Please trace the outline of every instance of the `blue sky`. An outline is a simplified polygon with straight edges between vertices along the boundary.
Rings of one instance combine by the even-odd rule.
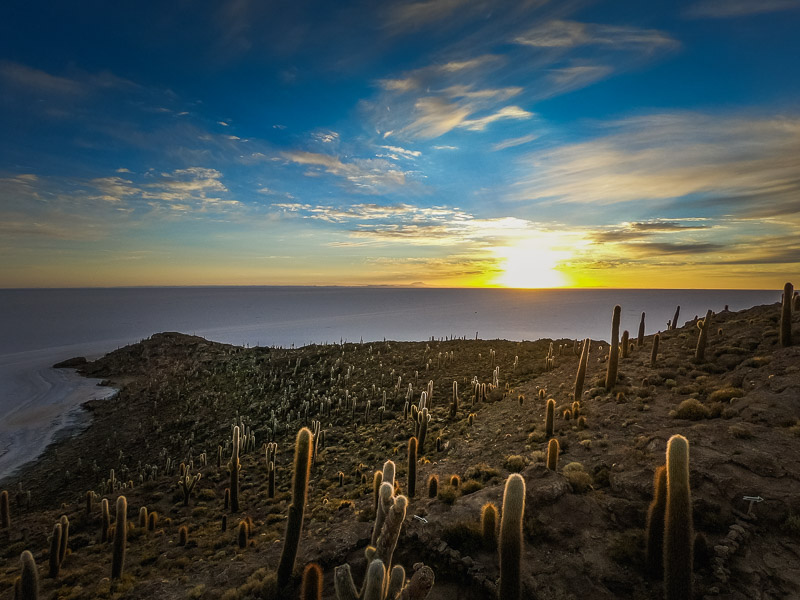
[[[332,284],[674,287],[778,287],[800,264],[800,68],[800,0],[698,0],[683,2],[599,2],[426,0],[421,2],[234,2],[111,3],[7,3],[0,31],[0,276],[5,287],[148,285]]]

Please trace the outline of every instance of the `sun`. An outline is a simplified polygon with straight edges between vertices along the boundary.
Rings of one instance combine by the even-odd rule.
[[[567,258],[569,253],[549,247],[544,240],[523,240],[512,246],[500,247],[494,249],[498,259],[498,266],[502,271],[495,280],[494,283],[503,287],[514,288],[549,288],[564,287],[570,284],[568,279],[558,268],[559,264]]]

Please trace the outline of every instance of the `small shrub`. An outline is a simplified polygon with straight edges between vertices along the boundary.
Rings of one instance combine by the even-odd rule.
[[[505,467],[508,471],[512,472],[517,473],[523,470],[527,463],[526,459],[520,455],[512,455],[507,457],[505,463]]]
[[[482,482],[472,479],[465,481],[461,486],[461,491],[462,495],[468,495],[475,492],[481,490],[484,486]]]
[[[749,428],[740,424],[736,424],[729,427],[728,431],[731,436],[738,439],[749,439],[753,438],[753,435]]]
[[[713,392],[709,395],[708,400],[712,402],[730,402],[731,399],[736,398],[740,398],[744,396],[742,388],[730,387],[731,386],[719,389]]]
[[[487,483],[492,479],[501,475],[500,471],[487,465],[486,463],[480,463],[468,468],[464,474],[465,479],[472,479]]]
[[[454,504],[458,496],[458,491],[453,487],[449,485],[445,486],[441,486],[438,492],[437,497],[442,503],[450,505]]]
[[[564,466],[562,470],[562,473],[569,483],[575,493],[583,493],[591,490],[593,481],[591,475],[585,472],[584,466],[580,463],[576,462],[571,462]]]
[[[469,522],[457,522],[445,526],[441,534],[442,540],[455,549],[464,554],[471,554],[481,549],[483,544],[483,540],[479,526],[475,523]]]
[[[679,419],[698,420],[708,418],[710,413],[709,409],[695,398],[690,398],[683,401],[674,412],[674,416]]]

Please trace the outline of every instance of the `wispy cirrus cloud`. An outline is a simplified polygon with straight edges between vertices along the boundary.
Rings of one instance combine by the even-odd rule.
[[[535,134],[528,134],[528,135],[507,139],[492,145],[492,150],[497,151],[526,144],[537,139],[539,135]]]
[[[521,162],[530,172],[515,183],[510,194],[511,198],[562,203],[577,203],[606,205],[636,201],[664,201],[692,197],[693,205],[730,213],[760,217],[774,215],[800,214],[800,205],[796,200],[800,191],[800,117],[715,116],[697,113],[673,113],[626,119],[598,127],[596,138],[531,154]]]
[[[679,42],[665,32],[654,29],[644,29],[635,27],[590,23],[566,20],[551,20],[540,24],[513,38],[515,43],[535,48],[548,48],[569,49],[581,46],[603,46],[616,49],[626,49],[649,53],[658,50],[673,49],[679,46]]]
[[[287,151],[280,154],[286,161],[309,168],[306,174],[310,176],[316,176],[324,172],[340,178],[352,189],[363,193],[375,194],[407,185],[407,172],[398,169],[394,162],[380,158],[368,159],[354,159],[346,163],[337,156],[304,151]]]
[[[701,0],[684,11],[684,15],[690,18],[734,18],[781,11],[800,9],[800,0]]]

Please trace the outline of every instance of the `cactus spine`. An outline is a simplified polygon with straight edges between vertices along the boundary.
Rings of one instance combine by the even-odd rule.
[[[637,347],[641,347],[644,345],[645,325],[645,312],[642,312],[641,318],[638,331],[637,342]]]
[[[0,528],[4,529],[8,529],[10,526],[10,518],[9,495],[7,491],[3,490],[0,494]]]
[[[306,427],[299,429],[296,440],[295,449],[292,504],[290,504],[284,544],[277,573],[278,588],[284,588],[291,578],[298,549],[303,523],[311,461],[312,449],[312,432]]]
[[[621,314],[621,307],[617,305],[613,308],[612,325],[611,344],[609,348],[609,355],[605,387],[608,391],[612,390],[616,384],[618,371],[619,349],[619,330]]]
[[[59,552],[62,534],[62,527],[60,522],[55,524],[52,533],[49,554],[49,577],[54,578],[58,577],[60,569]]]
[[[586,338],[583,343],[582,349],[580,357],[578,371],[576,376],[574,392],[573,396],[575,401],[579,401],[582,396],[585,379],[586,370],[588,362],[588,358],[590,350],[590,339]]]
[[[521,593],[520,573],[521,569],[522,547],[522,529],[525,501],[525,482],[519,474],[512,474],[507,479],[504,491],[499,539],[500,579],[498,589],[498,597],[503,600],[519,600]]]
[[[546,437],[549,438],[553,436],[554,430],[555,401],[555,400],[551,398],[547,401],[546,412],[545,429]]]
[[[787,282],[784,287],[780,325],[780,343],[782,347],[788,347],[792,345],[792,333],[791,326],[792,310],[793,288],[792,284]]]
[[[239,473],[241,466],[239,459],[240,439],[240,431],[238,426],[233,426],[232,455],[229,465],[230,473],[230,509],[232,513],[239,512]]]
[[[300,600],[322,600],[322,594],[323,576],[321,568],[316,563],[309,563],[305,568],[303,574],[300,595]]]
[[[21,566],[21,572],[19,590],[19,600],[38,600],[39,596],[39,591],[38,570],[33,556],[30,551],[25,550],[21,554],[20,558]]]
[[[497,542],[497,535],[496,531],[497,523],[497,507],[492,503],[487,503],[482,507],[481,516],[481,532],[485,548],[489,550],[494,550]]]
[[[654,497],[649,507],[647,518],[646,535],[646,569],[649,576],[654,579],[659,580],[663,575],[663,551],[664,529],[664,518],[666,503],[666,466],[661,466],[656,469],[654,476]]]
[[[692,597],[693,541],[692,506],[689,479],[689,442],[684,436],[674,435],[668,440],[666,460],[666,496],[665,521],[663,553],[665,600],[683,600]]]
[[[558,459],[560,451],[560,447],[559,443],[557,439],[554,438],[549,440],[547,451],[546,463],[549,470],[556,471],[557,467]]]
[[[414,437],[410,437],[408,444],[408,495],[411,499],[415,496],[416,486],[416,476],[417,454],[417,439]]]
[[[700,330],[695,355],[695,360],[701,363],[704,359],[704,355],[707,343],[708,333],[710,326],[712,314],[712,310],[708,309],[705,319],[698,321],[697,325]]]
[[[119,496],[116,503],[116,510],[115,531],[113,543],[112,568],[112,579],[120,579],[123,573],[125,557],[127,534],[127,501],[125,496]]]
[[[654,367],[657,361],[660,339],[660,334],[654,334],[653,343],[653,347],[651,352],[651,356],[650,363],[651,367]]]

